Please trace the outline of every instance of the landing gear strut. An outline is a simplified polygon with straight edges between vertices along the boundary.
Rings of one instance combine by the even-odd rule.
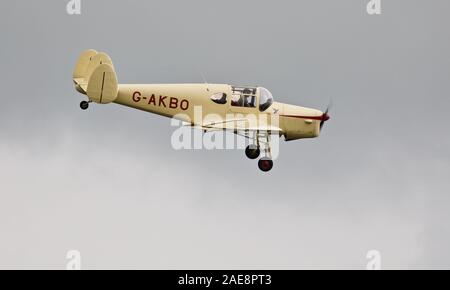
[[[256,131],[253,136],[245,135],[248,138],[254,139],[256,142],[256,144],[252,144],[247,146],[245,150],[246,156],[250,159],[254,159],[258,158],[263,149],[264,155],[258,162],[258,166],[261,171],[266,172],[270,171],[273,167],[273,163],[270,145],[270,132],[264,132]],[[263,146],[261,148],[261,142]]]
[[[80,108],[83,110],[87,110],[89,107],[89,102],[85,101],[82,101],[80,104]]]

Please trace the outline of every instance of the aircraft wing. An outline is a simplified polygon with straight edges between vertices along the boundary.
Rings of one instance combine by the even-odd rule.
[[[281,132],[281,129],[278,127],[269,125],[255,126],[252,124],[250,127],[248,119],[242,118],[240,119],[233,119],[222,121],[214,122],[207,122],[201,125],[189,124],[191,127],[200,129],[206,131],[222,131],[220,130],[232,131],[235,133],[242,131],[249,131],[272,132]]]

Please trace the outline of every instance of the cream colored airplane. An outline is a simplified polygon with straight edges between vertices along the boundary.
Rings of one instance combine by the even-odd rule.
[[[191,126],[205,131],[226,130],[248,138],[254,142],[245,149],[246,156],[251,159],[258,158],[263,147],[264,157],[259,160],[258,167],[265,172],[271,170],[273,166],[270,144],[271,135],[284,136],[286,141],[318,137],[323,125],[329,118],[328,109],[324,112],[313,109],[281,103],[274,102],[272,94],[266,89],[261,87],[237,86],[222,84],[118,84],[116,74],[111,59],[107,54],[90,49],[82,53],[78,60],[73,75],[73,80],[77,91],[87,96],[89,100],[80,102],[81,109],[86,110],[91,102],[102,104],[115,103],[164,116],[178,119],[187,123]],[[210,117],[196,118],[195,114],[199,111],[195,108],[201,108],[202,113]]]

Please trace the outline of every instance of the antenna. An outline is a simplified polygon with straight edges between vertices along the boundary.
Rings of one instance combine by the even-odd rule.
[[[205,83],[208,93],[210,91],[209,88],[207,81],[203,73],[201,71],[200,73],[202,78],[204,83]]]

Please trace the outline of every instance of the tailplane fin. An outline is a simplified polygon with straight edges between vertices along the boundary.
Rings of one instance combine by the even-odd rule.
[[[117,98],[118,90],[118,84],[116,74],[112,66],[106,63],[98,65],[91,74],[88,81],[86,93],[91,101],[98,103],[104,104],[113,102]]]
[[[118,84],[116,74],[110,57],[105,53],[96,51],[91,49],[85,51],[80,55],[73,74],[73,80],[77,91],[88,96],[91,101],[103,104],[113,102],[117,96],[118,90]]]

